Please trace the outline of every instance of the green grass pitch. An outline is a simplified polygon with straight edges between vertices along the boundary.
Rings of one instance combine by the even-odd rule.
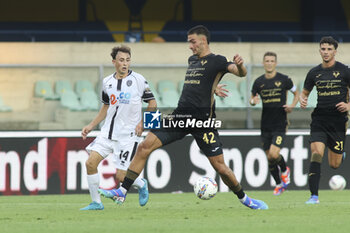
[[[235,233],[240,232],[244,233],[251,232],[281,232],[285,233],[290,232],[300,233],[309,232],[313,233],[332,232],[350,232],[350,191],[320,191],[320,204],[311,206],[304,203],[309,196],[309,191],[288,191],[280,196],[273,196],[272,191],[247,191],[249,196],[263,200],[269,205],[269,210],[252,210],[243,206],[232,193],[219,193],[212,200],[204,201],[197,198],[193,193],[175,194],[150,194],[150,200],[145,207],[139,207],[137,194],[129,194],[125,203],[121,206],[115,204],[108,199],[102,198],[105,207],[104,211],[80,211],[79,209],[89,204],[90,198],[89,194],[79,195],[49,195],[27,196],[0,196],[0,233],[25,232],[47,232],[51,233],[62,232],[72,232],[76,233],[83,232],[116,232],[120,233],[129,232],[150,232],[154,233],[163,232],[169,233],[174,232],[188,233],[201,232]]]

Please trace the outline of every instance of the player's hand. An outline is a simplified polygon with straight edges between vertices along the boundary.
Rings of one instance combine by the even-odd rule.
[[[294,107],[291,105],[283,105],[283,107],[286,113],[291,113]]]
[[[88,125],[86,126],[82,129],[81,133],[83,140],[85,140],[88,134],[88,133],[92,131],[92,127]]]
[[[304,109],[307,107],[308,101],[308,97],[303,97],[301,94],[299,97],[300,106],[303,110]]]
[[[228,96],[229,91],[223,87],[228,86],[225,84],[218,84],[215,90],[215,94],[220,97],[223,97],[224,98]]]
[[[140,121],[137,125],[135,129],[135,132],[137,136],[141,136],[144,129],[143,126],[143,121]]]
[[[350,108],[349,103],[341,102],[337,104],[336,103],[336,107],[339,112],[345,112],[349,111]]]
[[[250,104],[254,106],[255,106],[255,105],[260,103],[260,99],[258,94],[257,94],[250,100]]]
[[[244,61],[242,57],[238,54],[236,54],[233,58],[234,63],[238,66],[241,67],[243,65]]]

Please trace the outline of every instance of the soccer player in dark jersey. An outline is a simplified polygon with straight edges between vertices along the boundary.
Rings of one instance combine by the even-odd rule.
[[[319,204],[318,192],[321,170],[321,164],[326,146],[328,149],[328,160],[330,167],[335,169],[340,166],[345,155],[344,150],[348,117],[347,116],[350,109],[349,98],[350,74],[350,69],[345,65],[335,60],[338,44],[336,40],[329,36],[321,38],[319,50],[323,63],[311,69],[308,73],[305,80],[303,89],[299,99],[301,108],[306,108],[308,101],[308,97],[314,86],[316,86],[317,96],[317,104],[312,114],[310,145],[311,151],[311,157],[309,169],[309,177],[308,179],[311,196],[305,204]]]
[[[250,104],[254,106],[260,102],[259,95],[261,96],[263,107],[261,121],[261,134],[262,146],[267,156],[270,172],[276,182],[276,186],[273,193],[275,195],[280,195],[286,188],[290,182],[290,170],[280,152],[280,150],[283,144],[288,125],[287,114],[291,112],[298,102],[299,92],[289,77],[276,71],[277,59],[277,54],[273,52],[266,52],[263,57],[263,62],[265,73],[256,79],[252,87]],[[291,105],[287,105],[287,92],[290,91],[294,94],[294,97]]]
[[[185,78],[183,90],[177,107],[172,115],[191,116],[191,119],[202,120],[207,120],[215,117],[215,106],[214,93],[217,85],[225,73],[232,73],[238,76],[242,77],[246,75],[246,68],[244,67],[242,57],[237,54],[234,57],[234,63],[230,62],[223,56],[213,54],[209,49],[210,33],[206,27],[200,25],[188,30],[188,37],[189,47],[194,54],[188,59],[188,67]],[[268,209],[268,206],[262,201],[252,199],[246,195],[231,169],[225,164],[221,142],[216,128],[212,127],[206,128],[194,128],[170,129],[153,130],[149,132],[144,141],[140,144],[128,170],[122,186],[118,189],[115,198],[115,202],[122,204],[125,200],[126,194],[134,180],[138,177],[145,165],[147,159],[152,151],[165,145],[183,138],[188,134],[192,134],[201,150],[206,155],[214,169],[218,172],[223,181],[245,206],[254,209]]]

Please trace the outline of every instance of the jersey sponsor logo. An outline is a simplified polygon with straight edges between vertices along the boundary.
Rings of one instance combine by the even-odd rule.
[[[156,112],[152,112],[146,111],[144,113],[143,121],[144,129],[159,129],[161,126],[161,111],[160,113],[158,109]]]
[[[131,93],[127,92],[122,92],[116,95],[114,94],[113,93],[110,97],[110,104],[114,105],[115,104],[119,102],[121,104],[129,104],[130,102],[131,97]]]
[[[280,81],[276,81],[275,84],[278,88],[282,83]]]
[[[340,72],[338,71],[333,71],[333,75],[336,79],[340,74]]]
[[[322,74],[317,74],[316,77],[317,78],[321,77]]]

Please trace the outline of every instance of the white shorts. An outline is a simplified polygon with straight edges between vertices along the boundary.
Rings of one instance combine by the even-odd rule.
[[[138,144],[142,141],[142,137],[137,137],[129,138],[126,140],[119,140],[117,141],[108,139],[101,136],[97,136],[95,140],[89,144],[86,148],[89,154],[93,151],[95,151],[100,154],[105,159],[108,155],[112,154],[114,163],[117,169],[123,170],[127,170],[133,157],[135,155]]]

